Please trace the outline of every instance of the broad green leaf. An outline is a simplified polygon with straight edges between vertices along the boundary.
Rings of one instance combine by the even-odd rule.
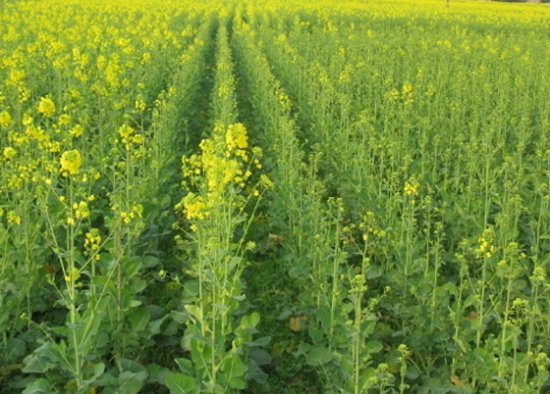
[[[6,346],[2,349],[1,349],[4,355],[4,361],[7,362],[13,361],[18,359],[25,354],[26,348],[25,342],[23,340],[15,338],[10,338],[7,342]]]
[[[54,347],[54,346],[51,342],[47,342],[37,349],[30,355],[25,358],[24,361],[25,367],[21,370],[26,373],[43,373],[55,367],[64,362],[58,351]]]
[[[239,355],[234,353],[231,357],[226,358],[222,364],[220,369],[230,377],[238,377],[243,376],[245,371],[245,367]]]
[[[306,359],[307,364],[313,366],[317,366],[325,364],[332,360],[332,355],[329,349],[321,347],[315,347],[307,354]]]
[[[249,315],[246,315],[242,317],[240,324],[240,328],[244,330],[249,330],[254,329],[259,322],[260,321],[260,317],[258,313],[254,312]]]
[[[320,321],[321,325],[324,329],[328,329],[330,327],[331,323],[331,317],[330,308],[329,308],[325,306],[321,306],[316,312],[317,319]]]
[[[139,271],[143,266],[143,261],[141,257],[137,256],[131,256],[133,257],[129,257],[122,260],[122,264],[126,278],[131,278],[137,275]]]
[[[27,385],[26,389],[21,393],[24,394],[49,394],[52,392],[51,387],[49,381],[43,378],[40,378]]]
[[[175,360],[179,367],[182,372],[191,375],[193,372],[193,365],[191,361],[191,360],[184,358],[178,358]]]
[[[116,362],[118,367],[121,372],[126,371],[137,373],[142,373],[146,371],[144,366],[141,364],[132,360],[127,359],[123,358],[117,358]]]
[[[231,377],[229,381],[229,387],[236,389],[244,390],[246,388],[246,384],[244,380],[238,377]]]
[[[161,327],[163,323],[170,315],[164,315],[162,318],[155,320],[149,322],[147,328],[150,335],[153,336],[159,334],[161,331]]]
[[[258,383],[262,385],[266,383],[269,376],[269,375],[264,372],[254,360],[250,360],[248,367],[248,369],[246,375],[246,379],[249,380],[253,380]]]
[[[128,317],[128,319],[134,332],[144,331],[150,319],[151,313],[149,309],[145,307],[143,307],[134,310]]]
[[[146,368],[149,378],[148,376],[148,381],[154,381],[159,383],[163,385],[165,385],[165,379],[168,373],[171,371],[167,368],[155,363],[151,363],[146,366]]]
[[[185,309],[194,317],[196,318],[198,322],[202,324],[203,322],[203,313],[202,309],[198,306],[194,305],[185,305]]]
[[[135,394],[140,391],[147,376],[147,372],[145,371],[136,373],[128,371],[124,371],[119,375],[118,379],[118,389],[115,393],[122,394]]]
[[[99,378],[104,373],[105,369],[105,364],[103,363],[98,363],[93,366],[93,375],[91,378],[84,381],[84,384],[89,385],[91,384]]]
[[[154,256],[149,255],[144,257],[143,258],[143,262],[144,268],[152,268],[158,265],[160,262],[158,258]]]
[[[270,336],[266,336],[266,337],[259,338],[251,342],[245,342],[246,345],[252,347],[262,347],[267,345],[271,341],[271,337]]]
[[[179,373],[170,373],[166,375],[165,383],[169,390],[171,394],[190,394],[199,392],[199,387],[195,379],[187,374]]]
[[[146,280],[140,278],[134,277],[131,282],[131,285],[132,293],[135,293],[134,294],[142,292],[147,286],[147,281],[144,281]]]
[[[382,343],[378,341],[374,340],[372,341],[368,341],[366,345],[366,348],[369,353],[377,353],[381,351],[383,347]]]
[[[272,361],[271,355],[264,350],[259,348],[252,348],[250,351],[249,356],[250,360],[253,360],[258,366],[270,364]]]

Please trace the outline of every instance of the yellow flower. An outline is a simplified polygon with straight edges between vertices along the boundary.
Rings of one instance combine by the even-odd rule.
[[[17,153],[17,151],[12,147],[5,147],[3,150],[3,156],[7,159],[12,159]]]
[[[38,112],[39,112],[44,115],[44,116],[49,117],[55,112],[55,105],[53,101],[50,98],[46,97],[42,97],[38,105]]]
[[[407,181],[406,183],[405,181],[404,191],[404,195],[407,196],[414,196],[418,195],[418,187],[419,187],[418,183],[414,182],[415,181],[411,182]]]
[[[134,130],[133,128],[127,125],[122,125],[117,131],[118,133],[122,138],[124,142],[128,142],[127,141],[131,136],[133,134]]]
[[[70,124],[71,120],[71,116],[67,114],[62,114],[59,118],[58,122],[59,126],[68,125]]]
[[[22,220],[20,216],[17,215],[15,211],[9,211],[7,215],[7,218],[8,224],[17,225],[19,225],[20,224]]]
[[[188,220],[194,220],[192,219],[202,220],[210,213],[207,211],[207,207],[201,196],[198,196],[193,193],[190,193],[181,200],[180,206],[183,204],[184,212]]]
[[[226,143],[231,151],[233,149],[236,147],[239,149],[246,149],[248,146],[248,138],[246,130],[242,123],[237,123],[230,125],[227,131],[226,136]]]
[[[81,201],[81,202],[73,204],[73,210],[74,208],[76,218],[80,219],[81,218],[86,218],[90,216],[90,211],[87,202],[83,201]]]
[[[74,127],[69,130],[69,134],[70,134],[76,137],[80,137],[84,132],[84,128],[80,125],[75,125]]]
[[[61,164],[62,170],[68,171],[70,174],[74,175],[78,174],[82,161],[81,155],[79,151],[75,149],[75,150],[68,151],[64,152],[61,156],[60,162]]]
[[[86,233],[85,238],[85,247],[91,250],[96,250],[98,249],[102,239],[99,230],[95,228],[93,228],[88,232]]]
[[[81,275],[80,270],[76,268],[71,268],[67,273],[64,278],[66,282],[76,282],[80,279]]]
[[[9,126],[9,125],[12,121],[12,119],[9,113],[5,111],[4,111],[0,113],[0,126],[5,127]]]

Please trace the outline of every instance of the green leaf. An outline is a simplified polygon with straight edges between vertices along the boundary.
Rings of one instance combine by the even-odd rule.
[[[137,294],[137,293],[141,293],[147,286],[147,282],[143,279],[135,277],[133,277],[131,283],[132,293]]]
[[[63,359],[59,357],[59,352],[56,350],[51,342],[47,342],[37,349],[30,355],[25,358],[24,361],[25,367],[21,370],[26,373],[43,373],[63,363]]]
[[[195,379],[190,376],[186,374],[180,373],[170,373],[166,375],[165,383],[171,394],[190,394],[199,392],[199,387]]]
[[[251,359],[249,363],[248,368],[246,375],[246,379],[249,380],[253,380],[259,384],[262,385],[266,384],[268,379],[269,375],[264,372],[255,361]]]
[[[153,336],[159,334],[163,323],[170,315],[164,315],[162,318],[148,322],[148,331],[151,336]]]
[[[271,337],[270,336],[266,336],[266,337],[259,338],[251,342],[245,342],[246,345],[252,347],[262,347],[267,345],[271,341]]]
[[[143,261],[141,257],[137,256],[131,256],[133,257],[128,257],[122,260],[122,265],[125,273],[125,277],[127,278],[131,278],[137,275],[139,271],[143,266]]]
[[[119,394],[134,394],[138,393],[141,389],[144,381],[147,377],[147,372],[143,371],[143,372],[136,373],[128,371],[124,371],[119,375],[118,379],[118,389],[116,392]]]
[[[272,358],[271,355],[264,350],[259,348],[252,348],[250,351],[249,356],[250,360],[254,361],[258,366],[270,364],[272,362]]]
[[[311,339],[314,344],[318,344],[322,343],[326,332],[313,325],[309,327],[309,335]]]
[[[180,311],[172,310],[174,311],[171,311],[169,316],[177,323],[179,324],[183,324],[189,320],[189,318],[188,314],[185,313]],[[165,318],[161,319],[162,320]]]
[[[374,340],[372,341],[367,342],[366,347],[368,353],[377,353],[381,351],[383,347],[382,343],[378,341]]]
[[[105,364],[103,363],[98,363],[94,365],[93,370],[93,376],[89,379],[88,379],[83,382],[86,386],[91,384],[104,374],[105,368]]]
[[[152,268],[158,265],[160,262],[158,258],[154,256],[148,255],[143,258],[143,262],[144,268]]]
[[[316,315],[321,324],[322,327],[327,331],[331,324],[331,315],[330,308],[329,308],[325,306],[322,306],[317,310]]]
[[[151,313],[149,309],[145,307],[143,307],[134,310],[128,317],[130,323],[133,331],[136,332],[142,331],[146,328],[151,316]]]
[[[332,355],[329,349],[321,347],[314,347],[307,355],[306,360],[307,364],[313,366],[317,366],[325,364],[332,360]]]
[[[190,375],[193,374],[193,365],[191,361],[191,360],[184,358],[178,358],[175,360],[179,367],[182,372]]]
[[[127,371],[135,373],[142,373],[146,371],[145,367],[141,364],[132,360],[127,359],[123,358],[117,358],[116,362],[118,367],[121,372]]]
[[[24,341],[16,338],[12,338],[7,341],[6,346],[2,350],[4,354],[4,359],[5,363],[17,360],[24,355],[26,350],[26,346]]]
[[[185,309],[194,317],[195,317],[200,324],[204,323],[203,322],[203,313],[202,309],[198,306],[194,305],[185,305]]]
[[[48,394],[52,392],[51,387],[49,381],[43,378],[40,378],[27,385],[26,389],[21,393],[24,394]]]
[[[246,388],[246,384],[244,380],[240,378],[236,377],[232,377],[229,381],[229,386],[234,389],[240,389],[242,390]]]
[[[242,317],[240,324],[240,328],[243,330],[249,330],[254,329],[259,322],[260,321],[260,317],[258,313],[254,312],[249,315],[246,315]]]
[[[245,367],[239,355],[234,353],[232,356],[225,359],[221,365],[221,371],[225,373],[229,377],[239,377],[243,376],[245,371]]]

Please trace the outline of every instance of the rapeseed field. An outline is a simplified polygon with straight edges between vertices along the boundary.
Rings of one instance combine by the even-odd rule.
[[[550,389],[550,82],[547,71],[550,63],[550,8],[546,5],[450,0],[373,0],[369,1],[251,0],[164,1],[0,0],[0,393],[191,393],[349,393],[549,393]]]

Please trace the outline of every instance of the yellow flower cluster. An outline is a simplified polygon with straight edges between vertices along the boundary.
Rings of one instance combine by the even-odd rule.
[[[82,158],[79,150],[75,149],[73,150],[67,151],[62,154],[60,159],[61,169],[66,173],[73,175],[79,174],[79,171],[82,164]]]
[[[12,123],[12,119],[10,114],[6,111],[2,111],[1,113],[0,111],[0,126],[3,127],[7,127]]]
[[[101,235],[98,228],[93,228],[85,234],[84,248],[86,248],[86,252],[85,252],[88,256],[93,255],[95,260],[99,260],[101,256],[97,253],[100,247],[102,240]]]
[[[56,109],[54,102],[48,97],[42,97],[38,105],[38,112],[45,116],[46,117],[51,117],[54,113]]]
[[[81,219],[86,218],[90,216],[90,210],[87,202],[86,201],[82,201],[78,203],[74,203],[73,206],[74,214],[77,219]]]
[[[418,195],[419,183],[414,180],[410,180],[406,182],[405,182],[403,195],[406,196],[416,196]]]
[[[7,160],[11,159],[16,156],[17,152],[13,147],[5,147],[3,150],[3,155]]]
[[[137,133],[135,129],[125,124],[120,127],[117,132],[121,139],[121,141],[127,151],[133,150],[134,156],[139,157],[143,156],[143,151],[144,150],[140,149],[145,141],[144,135],[140,133]]]
[[[478,238],[478,246],[475,250],[476,256],[479,258],[489,258],[493,256],[497,249],[495,245],[493,244],[494,240],[494,235],[493,230],[487,229],[483,231],[482,236]]]
[[[246,130],[243,124],[239,123],[234,124],[230,125],[226,133],[226,142],[228,150],[231,151],[236,148],[243,150],[248,147],[248,138]]]
[[[198,187],[199,193],[190,192],[176,205],[176,209],[181,209],[188,220],[203,220],[210,216],[212,209],[220,204],[227,193],[238,193],[245,188],[252,174],[251,167],[262,168],[258,159],[262,154],[261,149],[256,147],[249,149],[248,135],[245,126],[240,123],[234,123],[225,128],[218,126],[214,129],[213,136],[200,142],[201,153],[183,159],[183,172],[188,184],[193,184]],[[261,175],[259,184],[263,189],[272,186],[271,182],[267,176]],[[256,189],[252,187],[251,195],[260,195]],[[235,201],[236,206],[240,203]]]
[[[121,211],[119,214],[125,224],[129,224],[131,222],[135,219],[141,219],[143,215],[143,207],[141,204],[137,204],[133,206],[132,206],[130,210],[126,211]]]
[[[14,211],[9,211],[7,214],[7,218],[8,224],[13,225],[17,225],[21,224],[22,220],[22,218]]]

